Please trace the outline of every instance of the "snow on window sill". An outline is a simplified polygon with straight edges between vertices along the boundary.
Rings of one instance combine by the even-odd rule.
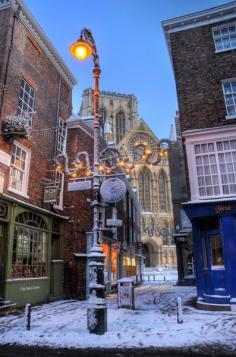
[[[225,270],[225,267],[222,265],[214,265],[216,266],[212,266],[211,269],[212,270]]]
[[[21,191],[15,190],[14,188],[8,187],[7,190],[18,195],[23,197],[29,199],[29,196],[25,193]]]
[[[236,115],[230,115],[232,116],[228,115],[225,117],[227,119],[225,120],[236,119]]]

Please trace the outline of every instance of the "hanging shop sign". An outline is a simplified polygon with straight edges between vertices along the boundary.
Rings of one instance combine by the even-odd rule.
[[[50,186],[48,187],[44,187],[44,203],[56,203],[57,199],[58,191],[58,187],[54,186]]]
[[[121,179],[117,178],[112,178],[105,180],[102,184],[100,189],[100,193],[104,202],[109,203],[116,203],[123,199],[125,195],[126,191],[126,186],[124,182]]]
[[[92,185],[92,181],[90,180],[85,180],[87,181],[83,180],[85,181],[77,181],[69,182],[68,185],[68,191],[75,191],[91,189]]]

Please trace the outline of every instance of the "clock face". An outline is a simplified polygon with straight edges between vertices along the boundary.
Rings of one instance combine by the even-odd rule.
[[[142,157],[144,153],[145,148],[149,150],[151,150],[152,153],[150,157],[150,161],[155,161],[155,158],[156,160],[158,154],[158,150],[160,146],[159,142],[158,142],[152,138],[152,137],[145,133],[134,133],[129,137],[128,142],[128,149],[129,155],[132,160],[136,162],[143,162]],[[138,146],[136,145],[138,144],[142,144],[143,145]]]

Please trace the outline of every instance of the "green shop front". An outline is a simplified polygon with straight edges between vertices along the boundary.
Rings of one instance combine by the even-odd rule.
[[[63,298],[63,229],[64,217],[43,209],[13,199],[4,195],[0,195],[0,306],[4,306],[4,304],[15,303],[17,307],[23,306],[27,303],[34,304]]]

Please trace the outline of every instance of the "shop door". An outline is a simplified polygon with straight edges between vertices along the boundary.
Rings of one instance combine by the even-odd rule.
[[[1,222],[0,225],[0,298],[3,298],[4,287],[5,279],[5,263],[4,246],[4,226]]]
[[[225,272],[223,251],[222,244],[222,238],[220,232],[208,232],[203,239],[204,239],[203,246],[204,269],[205,285],[205,289],[206,293],[210,295],[215,294],[217,289],[225,289]]]

